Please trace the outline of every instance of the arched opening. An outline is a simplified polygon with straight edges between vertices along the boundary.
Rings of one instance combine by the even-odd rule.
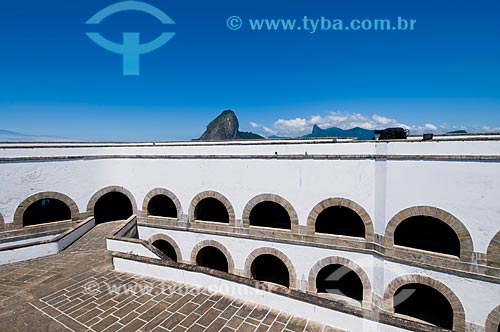
[[[318,293],[324,293],[345,296],[356,300],[362,302],[363,298],[363,285],[361,280],[357,274],[354,271],[347,267],[339,264],[334,264],[323,267],[318,274],[316,280],[316,288]]]
[[[97,201],[94,208],[94,215],[96,223],[102,223],[112,221],[121,220],[125,220],[129,218],[133,213],[133,209],[132,204],[129,199],[125,194],[118,192],[110,192],[100,197]]]
[[[178,213],[177,208],[175,204],[172,199],[171,199],[165,195],[160,194],[153,197],[149,202],[147,208],[148,215],[154,216],[174,218],[178,218]]]
[[[415,216],[407,219],[400,223],[397,227],[394,234],[394,244],[397,245],[451,255],[460,257],[460,241],[454,230],[448,225],[437,218],[425,216]]]
[[[487,249],[487,263],[488,265],[493,267],[500,268],[500,232],[497,232],[491,241]]]
[[[178,257],[176,252],[174,248],[168,241],[159,239],[153,242],[152,245],[162,252],[163,253],[172,260],[177,262]]]
[[[359,215],[356,212],[349,208],[340,205],[338,206],[331,206],[322,211],[317,217],[315,225],[315,230],[317,233],[321,233],[365,238],[365,226],[363,221]]]
[[[251,269],[252,278],[257,280],[269,282],[289,287],[290,283],[289,271],[286,265],[282,260],[277,257],[273,255],[268,254],[264,254],[259,256],[252,262]]]
[[[447,329],[453,329],[453,320],[454,314],[453,309],[446,297],[432,287],[422,284],[412,283],[403,286],[397,290],[394,296],[394,309],[396,313],[412,317],[439,327]]]
[[[498,306],[492,310],[488,315],[486,319],[485,326],[485,332],[500,332],[500,306]]]
[[[291,229],[291,220],[289,215],[286,209],[281,205],[275,202],[268,201],[264,201],[254,206],[250,213],[249,218],[250,225],[255,226],[276,228],[285,229]]]
[[[23,226],[28,226],[41,224],[59,221],[71,220],[71,211],[67,204],[57,199],[51,198],[45,198],[37,201],[31,204],[25,211],[23,215]]]
[[[225,206],[222,202],[215,198],[210,197],[200,200],[197,205],[195,209],[194,214],[196,220],[209,221],[225,223],[229,223],[229,214]]]
[[[210,246],[208,246],[201,249],[198,253],[196,257],[196,265],[202,266],[216,270],[224,272],[229,272],[229,266],[228,261],[225,255],[222,251],[217,248]]]
[[[485,332],[500,332],[500,306],[498,306],[492,310],[488,315],[485,324]]]

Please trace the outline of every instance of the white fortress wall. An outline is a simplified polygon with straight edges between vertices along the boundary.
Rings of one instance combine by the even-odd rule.
[[[24,231],[16,211],[28,197],[39,193],[54,192],[69,197],[72,219],[85,217],[94,209],[94,194],[105,188],[119,187],[130,193],[139,222],[139,239],[148,240],[154,235],[165,234],[175,241],[184,262],[193,264],[192,253],[204,241],[216,241],[226,248],[234,265],[234,273],[248,277],[248,257],[263,248],[273,248],[284,254],[293,266],[291,288],[315,292],[312,276],[318,273],[318,262],[337,256],[359,267],[364,275],[359,277],[368,289],[361,305],[367,310],[377,307],[390,314],[393,307],[387,308],[383,297],[392,298],[391,292],[406,284],[423,283],[441,292],[453,306],[457,329],[464,331],[461,321],[467,321],[467,331],[482,331],[488,316],[500,302],[500,288],[497,256],[490,262],[487,253],[491,240],[500,230],[500,142],[498,138],[421,142],[350,142],[334,143],[330,140],[303,141],[210,143],[191,142],[175,143],[152,143],[0,144],[0,222],[7,224],[6,231]],[[436,213],[452,228],[460,241],[460,254],[455,256],[392,245],[392,234],[399,219],[406,219],[425,210]],[[355,212],[364,214],[366,239],[314,233],[314,225],[308,224],[308,216],[319,203],[330,198],[341,198],[362,207]],[[255,196],[272,193],[286,200],[298,217],[299,228],[293,225],[290,231],[244,225],[242,220],[248,204]],[[228,199],[237,223],[223,224],[190,220],[193,198],[206,191],[216,192]],[[147,217],[142,204],[154,188],[168,189],[179,201],[178,220]],[[109,240],[110,248],[127,250],[119,240]],[[136,252],[147,257],[156,256],[142,249]],[[375,237],[371,234],[370,221],[373,225]],[[131,251],[138,246],[130,245]]]
[[[328,257],[339,257],[346,258],[362,268],[368,277],[372,288],[372,292],[382,298],[390,282],[399,277],[409,275],[423,275],[442,282],[454,292],[460,300],[465,310],[467,321],[480,325],[484,324],[487,316],[500,302],[500,285],[483,281],[393,262],[366,254],[347,251],[319,248],[311,246],[295,245],[287,243],[280,243],[269,241],[246,239],[236,237],[185,231],[159,229],[150,227],[139,227],[139,238],[146,240],[157,234],[165,234],[172,238],[177,244],[181,250],[182,260],[187,263],[191,263],[191,253],[197,244],[206,240],[214,240],[223,245],[231,255],[235,265],[235,269],[238,274],[249,277],[245,273],[245,263],[251,252],[259,248],[274,248],[285,254],[292,262],[298,281],[298,287],[306,292],[310,272],[314,265],[321,260]],[[477,305],[479,298],[481,305]]]
[[[12,222],[15,211],[19,204],[31,194],[47,191],[60,192],[72,198],[78,205],[80,212],[85,212],[91,196],[100,189],[113,185],[123,186],[132,193],[140,210],[146,192],[154,188],[162,187],[170,190],[178,197],[186,214],[193,197],[202,191],[209,190],[220,192],[232,203],[237,219],[241,219],[242,212],[247,202],[254,196],[265,193],[278,194],[291,203],[298,215],[300,224],[305,226],[311,209],[319,202],[330,197],[347,198],[362,206],[373,220],[376,233],[383,235],[388,222],[397,212],[410,207],[424,205],[440,208],[452,214],[465,224],[473,239],[475,251],[485,253],[490,240],[497,231],[500,208],[496,201],[500,194],[500,162],[409,159],[395,160],[375,160],[371,158],[350,158],[329,160],[323,159],[247,159],[249,155],[272,156],[276,150],[279,155],[293,153],[308,154],[307,158],[316,154],[375,154],[385,150],[417,156],[425,150],[422,146],[433,146],[435,155],[474,154],[483,153],[491,156],[500,151],[499,141],[474,141],[469,142],[396,143],[363,143],[250,145],[191,146],[95,148],[64,148],[0,149],[0,158],[6,159],[14,157],[93,156],[101,155],[104,159],[1,162],[0,167],[0,183],[5,194],[0,196],[0,211],[6,223]],[[140,155],[168,156],[184,152],[186,159],[106,159],[106,155],[116,154],[133,156]],[[239,154],[245,158],[208,158],[192,159],[192,155],[222,155]]]

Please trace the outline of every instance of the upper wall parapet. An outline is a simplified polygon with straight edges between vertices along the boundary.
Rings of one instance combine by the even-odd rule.
[[[306,140],[285,140],[214,142],[119,143],[0,143],[0,161],[8,161],[12,159],[48,159],[62,157],[95,159],[116,158],[221,158],[276,158],[309,159],[313,158],[326,159],[368,159],[372,158],[403,159],[428,158],[432,159],[483,160],[500,160],[500,135],[480,138],[475,136],[450,139],[437,139],[430,141],[413,140],[397,141],[363,141],[324,139]]]

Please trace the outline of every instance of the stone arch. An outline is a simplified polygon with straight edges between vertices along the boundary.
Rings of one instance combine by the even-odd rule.
[[[338,197],[333,198],[329,198],[322,201],[315,206],[309,214],[307,222],[308,234],[313,236],[315,233],[315,227],[316,221],[319,215],[325,210],[330,207],[340,206],[348,208],[356,213],[360,217],[364,224],[365,228],[365,239],[370,242],[374,242],[374,227],[373,222],[368,213],[362,206],[351,200]]]
[[[182,262],[182,256],[180,248],[174,239],[167,235],[163,234],[155,234],[149,238],[148,242],[151,244],[158,240],[162,240],[167,242],[174,248],[177,258],[177,262]]]
[[[439,208],[426,206],[418,206],[414,207],[408,208],[397,213],[389,222],[386,228],[385,235],[385,245],[388,247],[394,247],[394,234],[397,228],[401,223],[409,218],[419,216],[432,217],[441,221],[448,225],[456,234],[460,242],[460,259],[470,261],[474,251],[472,238],[468,230],[460,220],[448,212]]]
[[[168,197],[174,204],[176,208],[177,212],[177,218],[179,218],[179,216],[183,214],[182,207],[180,202],[176,195],[172,192],[166,189],[162,188],[155,188],[147,193],[144,199],[142,207],[143,214],[144,216],[148,216],[149,214],[148,210],[148,206],[152,198],[156,196],[161,195]]]
[[[487,265],[492,266],[498,268],[500,268],[500,232],[498,232],[493,238],[490,243],[487,250]]]
[[[490,312],[485,323],[485,332],[496,332],[499,330],[500,322],[500,306],[498,306]]]
[[[253,208],[258,204],[264,202],[273,202],[278,204],[282,206],[287,212],[290,218],[291,225],[291,229],[292,233],[298,233],[299,226],[299,222],[297,214],[291,203],[282,197],[275,194],[267,193],[253,197],[246,205],[244,209],[242,219],[244,227],[250,227],[250,214]]]
[[[192,200],[189,209],[189,221],[194,223],[195,219],[195,211],[198,204],[203,200],[207,198],[212,198],[217,200],[221,202],[226,208],[227,212],[229,216],[229,225],[234,226],[235,224],[235,213],[232,205],[228,199],[223,195],[217,192],[213,191],[205,191],[196,195]]]
[[[69,209],[71,213],[71,220],[75,221],[79,219],[79,210],[76,204],[71,198],[66,195],[56,192],[41,192],[30,196],[23,201],[18,207],[15,212],[14,217],[14,221],[13,223],[15,227],[23,227],[23,218],[24,214],[29,207],[34,203],[43,199],[54,199],[63,202]]]
[[[288,256],[282,252],[276,249],[268,247],[263,247],[265,248],[260,248],[256,249],[250,253],[245,262],[245,266],[244,271],[246,277],[252,278],[252,264],[256,258],[260,256],[265,254],[272,255],[278,258],[285,264],[288,269],[289,275],[289,288],[293,289],[297,288],[297,281],[296,274],[294,266],[292,262]]]
[[[395,313],[394,304],[394,294],[402,287],[409,284],[419,284],[431,287],[445,297],[449,303],[453,311],[453,331],[461,332],[465,332],[465,312],[462,303],[452,290],[442,283],[429,277],[422,275],[404,275],[396,278],[390,282],[385,291],[383,305],[385,310],[392,313]]]
[[[197,265],[197,258],[198,254],[203,248],[208,247],[213,247],[219,249],[226,257],[228,264],[228,273],[230,273],[234,274],[234,261],[231,254],[227,248],[225,246],[218,242],[214,240],[205,240],[196,244],[191,253],[191,264],[193,265]]]
[[[123,187],[119,186],[109,186],[100,190],[93,195],[89,201],[87,205],[87,213],[93,216],[94,212],[95,205],[100,198],[109,193],[115,193],[113,192],[121,193],[128,197],[132,206],[133,214],[137,214],[137,206],[136,201],[134,197],[130,191]]]
[[[370,308],[372,301],[372,288],[371,283],[367,274],[361,267],[350,260],[346,258],[334,256],[330,256],[322,259],[315,264],[311,269],[309,273],[308,284],[308,291],[316,294],[316,285],[318,273],[325,267],[331,265],[341,265],[347,267],[356,273],[356,274],[360,279],[363,286],[363,299],[362,303],[363,307]]]

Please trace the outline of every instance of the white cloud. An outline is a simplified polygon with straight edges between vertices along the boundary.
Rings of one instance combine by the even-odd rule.
[[[287,120],[281,119],[274,122],[273,126],[278,132],[283,133],[291,133],[296,132],[300,133],[304,132],[308,130],[312,127],[311,122],[305,119],[300,118],[296,118],[296,119]]]
[[[266,135],[269,136],[278,135],[278,132],[267,127],[262,127],[263,130]]]
[[[375,114],[369,117],[359,113],[331,112],[325,116],[315,115],[308,118],[282,119],[278,119],[272,124],[271,128],[252,122],[249,124],[254,128],[260,129],[262,134],[269,136],[274,135],[280,136],[295,137],[302,136],[311,133],[313,125],[317,125],[324,129],[333,127],[337,127],[343,129],[350,129],[355,127],[359,127],[370,130],[381,129],[392,127],[402,127],[409,130],[413,134],[418,134],[439,131],[436,125],[429,123],[422,125],[414,125],[402,123],[395,119],[390,118]],[[448,127],[445,123],[440,127],[442,132],[447,131]]]
[[[389,124],[391,121],[391,119],[375,114],[372,117],[373,120],[378,123],[385,125]]]

